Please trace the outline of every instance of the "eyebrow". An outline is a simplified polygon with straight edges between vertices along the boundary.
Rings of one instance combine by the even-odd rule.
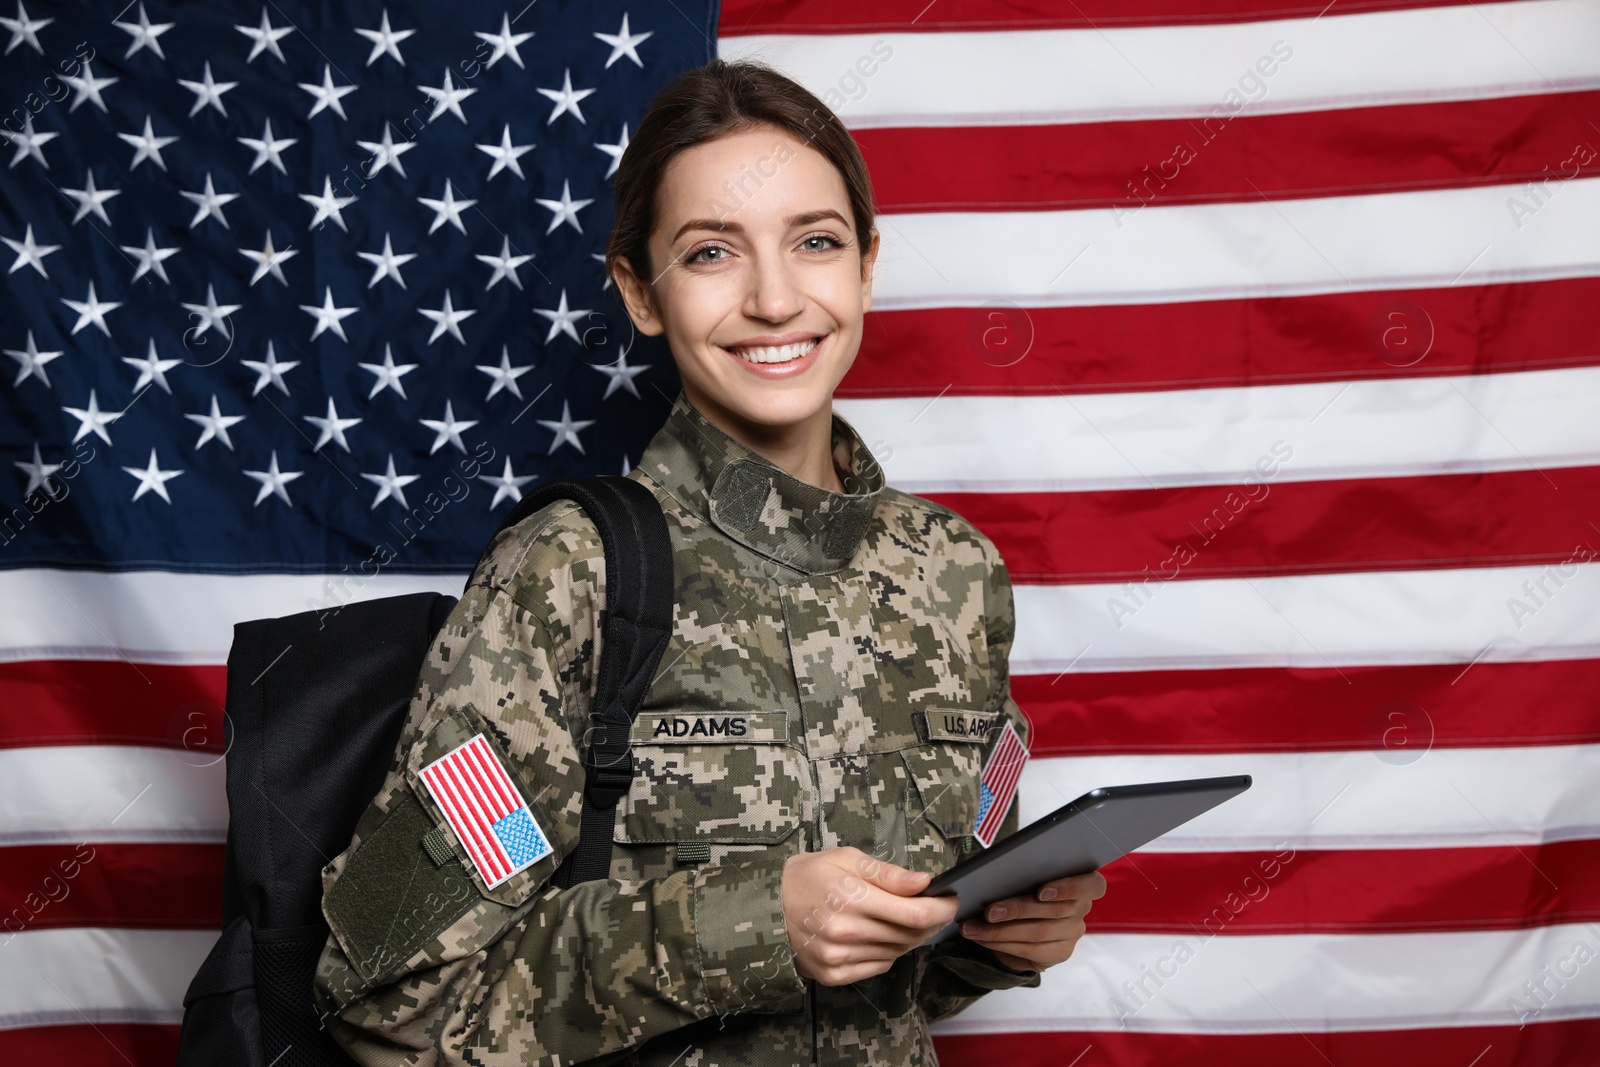
[[[671,244],[675,244],[688,231],[699,229],[743,233],[745,229],[741,223],[711,218],[702,218],[688,220],[672,237]],[[790,216],[785,221],[787,228],[792,228],[809,225],[830,218],[848,225],[848,221],[838,212],[832,209],[820,209]]]

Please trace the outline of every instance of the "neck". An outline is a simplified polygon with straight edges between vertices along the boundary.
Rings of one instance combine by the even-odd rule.
[[[846,492],[835,467],[832,451],[832,402],[801,422],[779,426],[757,423],[746,419],[698,392],[684,383],[685,397],[705,418],[732,438],[792,476],[808,484],[837,493]]]

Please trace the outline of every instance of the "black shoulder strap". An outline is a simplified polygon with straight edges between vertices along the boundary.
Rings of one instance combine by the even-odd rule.
[[[607,608],[602,617],[602,652],[584,760],[586,780],[580,842],[552,878],[561,888],[608,877],[617,803],[630,787],[635,765],[629,742],[632,723],[649,688],[671,632],[675,592],[672,551],[667,523],[651,490],[638,482],[621,476],[598,476],[552,482],[525,495],[502,522],[502,531],[559,499],[575,500],[596,525],[605,546]]]

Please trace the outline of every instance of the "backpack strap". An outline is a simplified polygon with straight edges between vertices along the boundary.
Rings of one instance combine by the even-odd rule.
[[[596,525],[605,547],[607,607],[601,620],[603,643],[587,745],[584,750],[585,790],[579,843],[551,879],[560,888],[609,877],[617,802],[629,791],[635,766],[628,736],[671,634],[675,592],[672,551],[667,523],[653,492],[639,482],[620,476],[597,476],[552,482],[525,495],[502,522],[502,531],[557,500],[569,499],[577,502]]]

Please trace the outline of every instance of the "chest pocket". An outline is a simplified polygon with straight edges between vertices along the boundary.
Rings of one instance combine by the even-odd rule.
[[[629,792],[619,803],[614,840],[626,844],[665,844],[697,841],[758,844],[782,842],[799,828],[803,805],[803,762],[789,744],[786,715],[783,711],[715,713],[658,711],[640,713],[630,736],[637,769]]]
[[[906,811],[907,827],[905,867],[939,874],[978,848],[973,836],[980,802],[980,776],[998,716],[987,716],[960,709],[933,709],[917,713],[920,743],[903,748],[899,754],[912,787]]]

